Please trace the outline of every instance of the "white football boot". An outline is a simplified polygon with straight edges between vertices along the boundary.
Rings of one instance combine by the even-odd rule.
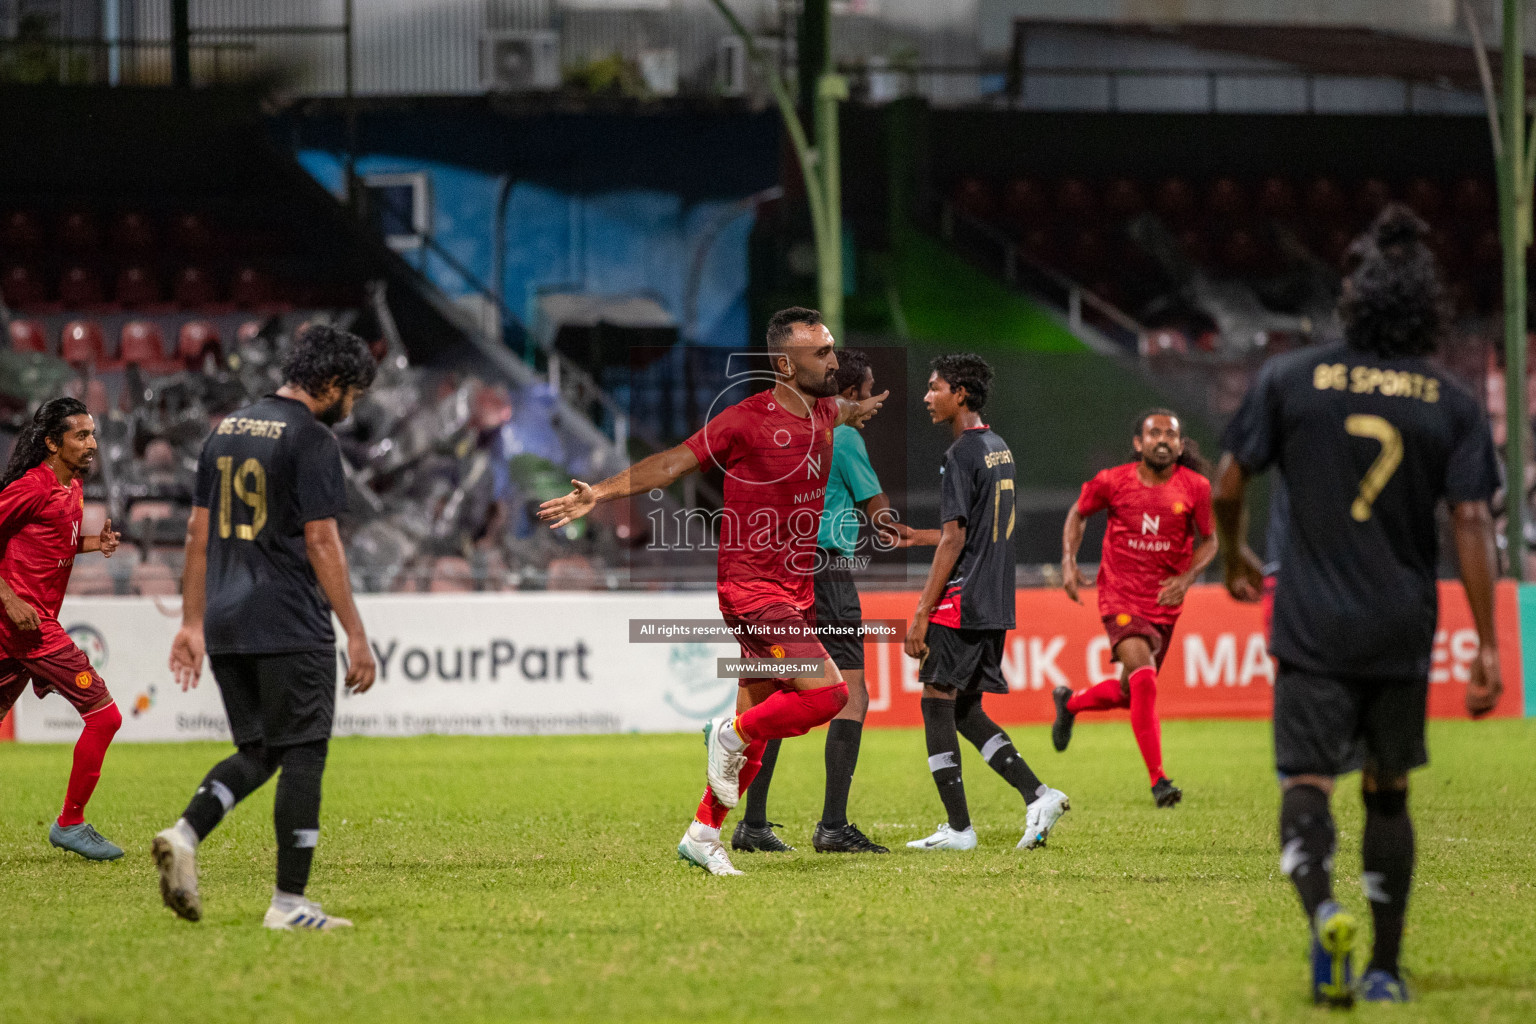
[[[196,922],[202,917],[196,866],[196,849],[176,825],[157,833],[153,840],[151,851],[159,876],[160,890],[164,904],[185,920]]]
[[[677,846],[678,858],[696,866],[715,876],[743,875],[731,862],[725,848],[721,843],[718,830],[710,828],[699,822],[692,822]]]
[[[285,911],[270,905],[265,914],[263,922],[264,927],[273,930],[301,930],[328,931],[352,926],[353,922],[348,919],[324,913],[319,904],[306,900],[291,909]]]
[[[939,825],[935,833],[925,838],[908,842],[906,847],[918,850],[929,851],[951,850],[956,851],[966,851],[975,849],[979,843],[973,826],[961,831],[954,830],[947,822]]]
[[[731,752],[725,748],[720,737],[721,728],[732,721],[732,717],[723,717],[707,722],[704,728],[707,753],[706,773],[708,786],[720,802],[727,808],[734,808],[739,801],[739,773],[747,761],[743,752]]]
[[[1048,788],[1046,793],[1028,806],[1025,833],[1017,845],[1017,849],[1031,849],[1044,846],[1051,831],[1065,812],[1071,808],[1068,796],[1059,790]]]

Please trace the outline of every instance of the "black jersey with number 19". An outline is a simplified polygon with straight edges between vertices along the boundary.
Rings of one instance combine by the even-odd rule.
[[[270,395],[222,420],[205,443],[199,459],[195,503],[209,511],[204,636],[208,654],[273,654],[334,648],[331,610],[308,559],[303,530],[307,522],[340,516],[347,503],[339,446],[333,434],[300,401]]]
[[[1428,675],[1437,615],[1437,502],[1486,501],[1500,484],[1489,427],[1476,402],[1440,368],[1421,358],[1383,358],[1340,344],[1277,356],[1264,366],[1227,431],[1224,446],[1250,474],[1278,465],[1289,499],[1285,560],[1276,591],[1272,651],[1283,663],[1309,672],[1362,678],[1403,679]]]
[[[1015,559],[1012,538],[1016,523],[1015,464],[1006,442],[984,425],[963,431],[947,451],[941,480],[940,511],[941,522],[959,521],[966,529],[965,543],[938,605],[930,617],[930,623],[964,629],[1012,629],[1015,623]]]

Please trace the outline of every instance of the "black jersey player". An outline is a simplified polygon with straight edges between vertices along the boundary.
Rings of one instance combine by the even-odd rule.
[[[1228,588],[1238,599],[1258,600],[1263,583],[1257,560],[1241,541],[1244,486],[1250,475],[1276,466],[1289,496],[1284,569],[1275,592],[1272,651],[1279,663],[1274,700],[1274,746],[1283,792],[1281,814],[1282,868],[1294,883],[1312,927],[1313,994],[1318,1002],[1348,1005],[1358,993],[1368,1001],[1405,1001],[1397,960],[1414,864],[1414,835],[1407,808],[1408,772],[1426,762],[1425,723],[1429,673],[1437,615],[1437,503],[1449,503],[1460,569],[1481,645],[1471,667],[1467,706],[1475,716],[1493,709],[1502,687],[1493,618],[1494,543],[1488,502],[1499,483],[1490,430],[1476,402],[1429,359],[1441,328],[1440,291],[1424,224],[1404,207],[1389,207],[1352,247],[1340,308],[1346,342],[1279,356],[1265,365],[1228,430],[1214,494]],[[1331,873],[1336,836],[1329,803],[1336,776],[1363,768],[1363,880],[1374,923],[1374,949],[1368,972],[1354,985],[1351,960],[1356,924],[1333,897]]]

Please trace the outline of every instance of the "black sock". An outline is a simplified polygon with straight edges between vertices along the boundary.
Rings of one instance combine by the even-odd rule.
[[[956,701],[956,716],[958,729],[980,752],[983,758],[1003,779],[1020,792],[1027,804],[1034,802],[1044,785],[1018,753],[1007,734],[982,711],[980,693],[958,697]]]
[[[762,757],[760,769],[747,791],[745,809],[742,820],[747,826],[764,827],[768,826],[767,813],[767,801],[773,775],[782,740],[778,739],[767,741]]]
[[[282,770],[277,787],[274,811],[274,822],[277,839],[277,888],[282,892],[302,896],[307,884],[318,838],[322,780],[329,742],[321,740],[286,748],[281,753]]]
[[[920,703],[925,726],[929,766],[948,816],[949,826],[958,832],[971,827],[960,766],[958,738],[956,730],[954,701],[940,698],[923,698]]]
[[[201,840],[210,834],[232,807],[266,782],[276,769],[276,757],[259,742],[239,747],[236,753],[215,765],[207,774],[182,815]]]
[[[1407,806],[1406,790],[1364,793],[1366,812],[1362,850],[1362,883],[1372,911],[1375,943],[1369,969],[1382,969],[1398,977],[1401,941],[1415,858],[1415,837]]]
[[[1329,795],[1311,785],[1296,785],[1284,791],[1280,819],[1282,850],[1281,867],[1295,885],[1310,923],[1318,907],[1332,897],[1332,871],[1336,840],[1336,832],[1329,805]]]
[[[825,749],[825,765],[826,785],[821,823],[831,828],[847,824],[847,801],[859,754],[863,724],[855,720],[834,718],[829,725]]]

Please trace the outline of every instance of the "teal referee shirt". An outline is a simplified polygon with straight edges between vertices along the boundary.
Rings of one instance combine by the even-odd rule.
[[[860,516],[856,507],[883,491],[869,460],[865,443],[859,431],[849,425],[840,425],[834,429],[832,460],[817,541],[818,546],[845,555],[854,553],[858,541]]]

